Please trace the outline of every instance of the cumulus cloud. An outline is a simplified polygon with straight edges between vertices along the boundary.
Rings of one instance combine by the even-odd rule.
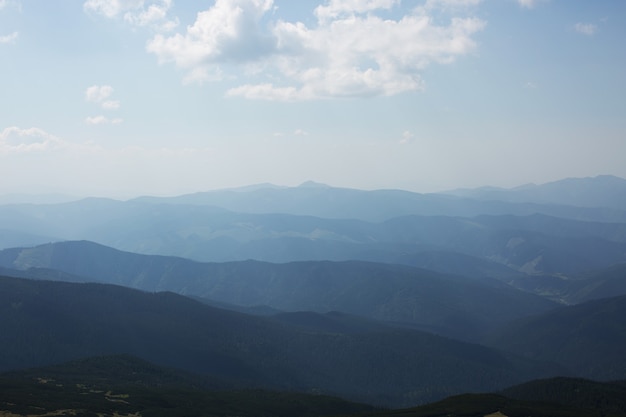
[[[537,2],[537,0],[517,0],[518,4],[523,7],[526,8],[534,8]]]
[[[108,85],[98,86],[99,85],[94,85],[87,88],[85,92],[85,97],[87,101],[96,103],[100,103],[107,99],[111,95],[113,91],[112,87]]]
[[[103,109],[110,110],[114,110],[119,109],[120,105],[120,102],[115,100],[109,100],[102,102],[102,104],[101,105]]]
[[[271,52],[275,48],[272,37],[264,31],[260,24],[263,15],[271,9],[273,0],[217,0],[214,6],[205,11],[198,13],[195,23],[187,28],[185,35],[178,34],[168,37],[157,35],[147,44],[147,50],[157,55],[160,63],[173,62],[179,67],[189,70],[187,81],[197,81],[218,80],[222,73],[211,65],[223,62],[250,62]]]
[[[473,7],[479,5],[483,0],[427,0],[425,6],[426,9],[433,9],[456,10],[464,8]]]
[[[151,27],[160,30],[169,31],[175,29],[179,23],[178,19],[169,17],[168,12],[171,7],[172,0],[87,0],[83,5],[84,10],[87,12],[101,15],[107,18],[120,18],[136,26],[143,27]]]
[[[441,9],[479,4],[479,0],[431,0],[396,19],[385,19],[377,15],[399,5],[398,0],[330,0],[314,9],[317,25],[309,26],[301,22],[276,21],[263,23],[265,17],[273,8],[273,0],[217,0],[214,6],[198,14],[196,21],[184,34],[179,33],[172,36],[157,35],[147,44],[147,50],[157,56],[160,63],[172,63],[187,72],[186,81],[205,81],[218,78],[221,65],[236,64],[255,67],[255,75],[268,77],[266,82],[246,83],[228,90],[227,96],[239,96],[247,98],[290,101],[336,97],[349,97],[389,95],[421,89],[423,84],[419,71],[433,63],[446,64],[475,48],[474,34],[484,28],[485,22],[473,17],[452,17],[447,24],[437,24],[429,13],[434,8]]]
[[[89,102],[97,104],[106,110],[116,110],[120,108],[120,101],[116,100],[108,100],[112,94],[114,90],[110,85],[95,85],[88,87],[85,91],[85,100]]]
[[[14,32],[8,35],[0,36],[0,44],[14,44],[16,41],[19,35],[18,32]]]
[[[113,111],[120,109],[120,102],[117,100],[111,100],[109,99],[114,90],[110,85],[92,85],[85,90],[85,101],[96,104],[105,110],[109,110]],[[90,125],[119,124],[123,122],[123,119],[119,118],[109,118],[103,115],[98,115],[96,116],[90,116],[85,119],[85,123]]]
[[[0,153],[4,154],[9,153],[23,153],[52,150],[66,147],[66,143],[53,135],[48,133],[41,129],[37,128],[30,128],[24,129],[14,126],[6,128],[0,132]]]
[[[577,32],[585,35],[590,36],[594,35],[597,30],[597,26],[593,24],[587,23],[575,23],[574,28]]]
[[[317,7],[314,12],[317,18],[323,21],[337,18],[341,16],[352,16],[356,14],[361,14],[382,9],[390,9],[400,2],[397,0],[329,0],[326,5],[322,5]]]
[[[111,119],[103,115],[99,115],[97,116],[92,116],[88,117],[85,119],[85,123],[91,125],[113,124],[119,124],[123,122],[123,119],[119,118],[115,118]]]

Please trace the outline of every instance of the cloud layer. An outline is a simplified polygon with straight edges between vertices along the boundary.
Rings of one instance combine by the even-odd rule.
[[[593,24],[587,23],[577,23],[574,25],[574,29],[579,33],[589,36],[594,35],[597,30],[597,26]]]
[[[172,4],[172,0],[88,0],[82,5],[86,12],[104,16],[108,18],[120,18],[136,26],[143,27],[151,27],[155,29],[167,31],[172,30],[178,25],[178,20],[169,18],[168,12]]]
[[[198,14],[196,20],[185,32],[167,36],[158,33],[147,45],[147,50],[157,56],[160,63],[172,63],[186,72],[185,82],[199,82],[220,79],[222,65],[238,65],[254,77],[254,82],[240,85],[229,90],[226,95],[249,98],[290,101],[338,97],[387,96],[420,89],[424,85],[419,72],[432,63],[445,64],[473,50],[476,44],[472,36],[484,28],[485,22],[473,17],[452,17],[444,23],[437,22],[434,16],[437,10],[460,10],[479,3],[479,0],[432,0],[395,18],[383,17],[393,12],[400,13],[397,0],[330,0],[314,9],[316,25],[307,25],[301,22],[269,21],[274,5],[272,0],[217,0],[214,6]]]
[[[63,141],[39,128],[29,128],[25,129],[14,126],[3,129],[0,133],[0,154],[15,153],[26,153],[40,151],[48,151],[63,148],[67,145]]]
[[[16,41],[18,37],[18,32],[13,32],[12,34],[0,36],[0,44],[14,44]]]
[[[109,99],[113,92],[113,88],[109,85],[92,85],[85,90],[85,100],[98,105],[105,110],[118,110],[120,107],[120,102],[117,100],[111,100]],[[123,119],[119,118],[110,119],[102,114],[97,116],[90,116],[85,119],[85,123],[90,125],[111,124],[119,124],[123,122]]]

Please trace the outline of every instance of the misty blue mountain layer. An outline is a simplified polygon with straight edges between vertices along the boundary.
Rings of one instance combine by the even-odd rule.
[[[625,179],[603,176],[509,189],[456,190],[447,194],[418,194],[395,190],[363,191],[306,183],[299,187],[256,186],[166,198],[144,197],[126,201],[89,198],[72,202],[0,204],[0,272],[3,289],[2,369],[19,369],[102,355],[128,354],[164,366],[202,373],[224,388],[256,388],[324,393],[376,405],[409,406],[465,392],[493,391],[544,376],[584,377],[599,380],[626,379],[623,308],[626,295],[626,211],[623,204]]]

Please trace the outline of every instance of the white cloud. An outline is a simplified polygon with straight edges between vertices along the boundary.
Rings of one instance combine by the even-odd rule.
[[[39,128],[30,128],[24,129],[14,126],[6,128],[0,132],[0,154],[15,153],[24,153],[40,151],[45,151],[63,148],[67,146],[65,142]]]
[[[377,12],[385,11],[400,3],[395,0],[331,0],[315,9],[317,25],[310,27],[301,22],[279,21],[262,25],[263,18],[272,8],[272,0],[217,0],[214,6],[198,14],[196,21],[184,34],[179,33],[169,37],[157,35],[148,43],[147,50],[157,56],[160,63],[171,62],[187,72],[185,82],[203,81],[220,75],[220,65],[227,64],[254,65],[254,76],[267,76],[267,81],[256,83],[245,83],[228,91],[226,96],[239,96],[247,98],[289,101],[336,97],[348,97],[390,95],[421,89],[423,84],[419,71],[432,63],[446,64],[474,49],[475,45],[472,35],[484,28],[485,21],[468,17],[452,17],[447,25],[436,24],[428,13],[429,7],[455,7],[475,5],[480,0],[430,0],[428,7],[419,7],[396,20],[379,18]]]
[[[172,0],[87,0],[83,5],[84,10],[87,12],[98,14],[108,18],[122,18],[126,21],[136,26],[143,27],[151,27],[158,30],[169,31],[174,29],[179,23],[178,18],[169,19],[168,12],[172,4]]]
[[[526,8],[534,8],[537,2],[537,0],[517,0],[518,4],[523,7]]]
[[[85,92],[85,97],[87,101],[97,103],[101,103],[105,100],[112,94],[113,90],[112,86],[106,85],[100,86],[94,85],[87,88]]]
[[[0,36],[0,44],[14,44],[16,41],[19,35],[18,32],[14,32],[8,35]]]
[[[110,119],[103,115],[99,115],[97,116],[91,116],[86,118],[85,121],[86,124],[94,125],[111,124],[121,124],[123,121],[123,119],[119,118]]]
[[[353,16],[356,14],[361,14],[383,9],[390,9],[394,6],[399,3],[399,0],[330,0],[326,5],[317,7],[314,12],[317,18],[322,21],[326,21],[340,17]]]
[[[118,101],[112,100],[103,101],[101,105],[103,109],[110,110],[114,110],[119,109],[120,105],[120,102]]]
[[[402,145],[408,144],[409,143],[413,140],[414,136],[411,132],[407,130],[408,131],[404,131],[402,135],[402,139],[398,142]]]
[[[260,21],[264,14],[272,8],[272,0],[217,0],[214,6],[205,11],[198,13],[195,23],[188,27],[185,35],[178,34],[168,37],[157,35],[147,44],[147,50],[157,55],[160,63],[173,62],[179,67],[189,70],[192,75],[190,79],[204,80],[207,74],[220,74],[209,66],[214,63],[231,61],[238,62],[251,61],[273,50],[272,39],[261,30]]]
[[[94,85],[89,87],[85,91],[85,100],[99,105],[106,110],[115,110],[119,109],[121,105],[119,100],[108,100],[112,94],[114,90],[110,85]]]
[[[484,0],[427,0],[425,5],[426,9],[434,9],[455,10],[464,8],[473,7],[478,5]]]
[[[585,23],[577,23],[574,25],[574,29],[579,33],[590,36],[595,34],[597,30],[597,26],[593,24]]]
[[[0,0],[0,10],[2,10],[9,7],[13,7],[19,11],[21,11],[21,5],[20,1],[16,0]]]

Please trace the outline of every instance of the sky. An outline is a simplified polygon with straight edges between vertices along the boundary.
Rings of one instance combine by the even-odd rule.
[[[386,188],[425,192],[486,185],[504,187],[605,174],[626,177],[626,1],[614,0],[76,0],[66,1],[0,0],[0,193],[60,193],[83,196],[129,198],[139,195],[173,195],[262,183],[295,186],[306,181],[360,189]]]

